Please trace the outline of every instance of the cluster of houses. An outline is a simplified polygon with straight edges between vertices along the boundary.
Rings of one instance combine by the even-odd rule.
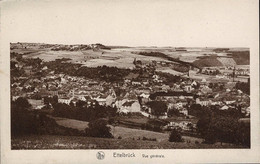
[[[11,85],[12,97],[14,101],[18,96],[23,96],[28,98],[35,109],[40,109],[44,106],[43,102],[43,98],[47,96],[58,96],[58,102],[70,105],[76,105],[76,101],[84,101],[88,104],[98,103],[99,105],[115,107],[117,108],[119,113],[128,113],[139,112],[145,116],[153,118],[151,108],[146,104],[151,101],[164,101],[167,105],[167,111],[174,109],[176,109],[185,116],[189,116],[188,109],[189,105],[193,104],[197,104],[204,106],[218,105],[220,110],[226,110],[234,108],[238,105],[242,106],[242,110],[246,115],[250,115],[249,97],[240,90],[235,89],[235,83],[229,82],[223,82],[223,88],[221,91],[214,89],[214,85],[210,87],[210,83],[215,83],[206,79],[198,80],[192,80],[189,78],[183,79],[182,81],[173,83],[170,85],[164,82],[164,78],[154,72],[154,69],[149,70],[148,68],[152,68],[156,65],[164,63],[147,62],[149,64],[144,64],[138,60],[135,60],[135,65],[147,66],[142,74],[136,73],[129,73],[129,75],[125,77],[123,82],[119,82],[113,83],[80,77],[61,74],[55,74],[54,71],[49,71],[48,75],[40,78],[34,78],[34,76],[30,76],[34,70],[29,66],[25,70],[28,77],[18,77]],[[44,66],[41,71],[48,71],[48,67]],[[167,118],[167,112],[163,115],[159,118]],[[150,96],[157,93],[161,93],[156,95],[152,100]],[[206,67],[203,71],[210,71]],[[216,75],[220,77],[224,75]]]
[[[168,110],[175,109],[179,110],[180,113],[186,116],[188,115],[188,111],[187,107],[192,103],[199,104],[202,106],[219,105],[221,110],[227,110],[233,108],[235,104],[242,104],[244,113],[245,112],[248,116],[250,112],[248,103],[249,99],[242,91],[234,89],[234,85],[230,85],[230,83],[226,83],[226,90],[219,92],[214,92],[212,88],[209,87],[209,83],[204,79],[200,81],[189,80],[183,81],[179,83],[175,83],[171,86],[163,84],[163,80],[157,73],[150,78],[144,78],[137,80],[138,74],[131,74],[125,78],[125,80],[122,84],[116,83],[112,84],[107,82],[100,81],[100,82],[93,80],[80,77],[75,77],[62,74],[56,74],[52,71],[46,76],[39,79],[31,78],[27,80],[23,78],[19,79],[23,82],[16,81],[16,82],[12,84],[12,94],[14,99],[18,97],[22,93],[29,97],[31,103],[34,104],[35,109],[39,109],[43,106],[43,102],[41,99],[46,96],[58,96],[58,102],[68,104],[68,105],[73,104],[75,105],[77,101],[85,101],[89,104],[95,102],[101,105],[117,107],[119,113],[124,113],[139,112],[144,115],[149,117],[153,117],[151,110],[146,104],[150,101],[154,101],[150,99],[150,94],[162,92],[154,99],[157,101],[162,101],[166,102]],[[115,90],[119,88],[122,90],[120,94],[116,94]],[[167,113],[160,117],[163,118],[167,118]],[[196,94],[197,98],[193,98]],[[28,92],[24,92],[25,89]]]
[[[217,77],[216,78],[230,79],[231,78],[234,76],[249,76],[250,74],[249,67],[247,66],[243,66],[236,68],[236,66],[222,66],[218,67],[203,67],[200,72],[203,74],[209,75],[213,75]]]
[[[186,121],[174,122],[172,121],[168,123],[168,124],[163,127],[163,129],[178,129],[186,131],[194,131],[192,130],[196,129],[196,124],[192,123],[193,122]]]

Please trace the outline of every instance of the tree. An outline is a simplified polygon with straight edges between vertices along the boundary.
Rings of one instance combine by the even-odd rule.
[[[28,110],[27,109],[31,106],[26,98],[19,97],[15,102],[13,100],[11,103],[11,136],[14,136],[26,134],[34,134],[38,133],[38,128],[39,122],[35,116]]]
[[[17,108],[23,110],[27,109],[31,107],[31,105],[26,98],[22,97],[20,97],[15,101],[16,107]]]
[[[87,104],[85,101],[80,100],[79,99],[76,103],[76,107],[81,108],[85,107],[83,106]]]
[[[180,116],[181,115],[178,109],[173,108],[171,109],[167,112],[168,117],[176,116]]]
[[[170,134],[169,137],[169,141],[172,142],[182,142],[182,138],[179,132],[175,129],[173,129]]]
[[[58,97],[59,96],[55,95],[54,94],[52,103],[54,104],[58,103]]]
[[[239,126],[237,133],[237,138],[238,136],[237,142],[240,144],[244,145],[248,147],[250,147],[250,123],[245,123],[241,122],[238,126]]]
[[[106,138],[113,138],[113,135],[110,133],[111,129],[111,128],[107,126],[107,122],[104,120],[98,119],[100,120],[96,120],[89,123],[89,128],[86,128],[85,131],[87,136],[95,137]]]
[[[44,104],[48,105],[51,104],[53,105],[58,103],[58,97],[59,96],[55,95],[52,97],[46,97],[48,96],[44,97]]]
[[[235,88],[240,90],[249,95],[250,95],[250,83],[238,82],[237,81]]]
[[[211,131],[215,134],[216,138],[221,142],[231,143],[235,143],[236,141],[236,132],[238,129],[238,119],[233,117],[219,116],[217,117],[213,117],[210,124],[209,129]]]
[[[208,118],[204,117],[204,118],[199,119],[197,123],[197,131],[203,136],[205,136],[207,133],[209,126],[210,122],[210,118]]]
[[[242,144],[246,146],[250,146],[250,126],[248,126],[244,124],[239,123],[238,118],[238,117],[224,115],[216,113],[211,116],[212,117],[202,118],[200,119],[197,124],[197,128],[198,132],[200,132],[201,136],[205,139],[205,143],[209,143],[212,144],[218,141],[222,143],[223,142],[227,143]]]
[[[161,101],[151,101],[146,104],[151,108],[152,112],[152,114],[158,117],[162,115],[164,115],[164,114],[167,110],[167,106],[165,102]]]

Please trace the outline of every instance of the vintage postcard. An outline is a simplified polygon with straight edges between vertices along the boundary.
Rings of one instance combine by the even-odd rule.
[[[217,1],[207,0],[173,0],[109,1],[79,0],[73,1],[65,0],[55,1],[12,0],[1,2],[1,159],[1,163],[115,163],[235,163],[260,162],[259,95],[259,2],[255,0],[221,0]]]

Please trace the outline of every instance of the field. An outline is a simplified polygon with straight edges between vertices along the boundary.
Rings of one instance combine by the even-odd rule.
[[[68,62],[80,64],[84,66],[91,67],[96,67],[105,65],[110,67],[127,68],[132,69],[136,67],[133,63],[134,60],[140,60],[144,63],[154,61],[172,62],[166,58],[159,57],[140,55],[139,52],[160,52],[173,59],[178,59],[182,62],[192,63],[197,66],[202,67],[209,66],[207,67],[217,66],[243,64],[248,66],[249,58],[247,55],[248,49],[239,48],[237,52],[235,48],[231,49],[235,54],[230,56],[230,53],[226,52],[215,52],[214,49],[216,48],[203,48],[185,47],[186,51],[176,51],[177,48],[171,47],[129,47],[106,49],[99,48],[79,49],[72,50],[64,49],[56,50],[52,48],[58,45],[33,44],[27,43],[20,44],[12,43],[11,46],[11,52],[22,54],[27,58],[39,58],[45,61],[52,61],[56,59],[67,58],[72,59],[66,62]],[[173,70],[169,68],[159,67],[157,71],[168,73],[175,75],[182,75],[182,73]],[[211,58],[213,54],[216,58]],[[62,47],[67,45],[59,45]],[[232,57],[227,59],[227,56]]]
[[[117,126],[113,126],[109,125],[111,129],[111,132],[115,138],[121,137],[123,139],[132,139],[136,140],[140,138],[141,139],[144,137],[152,139],[157,138],[155,139],[159,142],[163,142],[162,141],[166,142],[168,141],[169,133],[162,133],[145,130],[128,128],[128,127]],[[77,129],[81,131],[88,127],[88,122],[71,119],[56,117],[51,117],[55,119],[58,125],[69,128]],[[195,143],[195,141],[201,143],[203,140],[199,138],[191,137],[187,136],[183,136],[183,138],[186,142],[187,141]],[[140,123],[146,123],[147,121],[148,120],[144,119],[132,118],[133,119],[122,119],[122,120]]]
[[[167,67],[163,67],[163,68],[156,69],[156,71],[160,72],[167,73],[177,76],[180,76],[184,74],[180,72],[179,72]]]
[[[88,126],[88,122],[84,121],[82,121],[71,119],[56,117],[55,118],[53,117],[51,118],[54,118],[57,124],[64,127],[76,129],[81,130],[79,131],[84,131],[86,127],[87,128]]]
[[[213,149],[220,148],[218,149],[225,148],[243,148],[243,147],[231,145],[231,144],[226,145],[216,144],[212,145],[208,144],[200,144],[183,142],[179,143],[164,141],[159,142],[155,141],[148,141],[128,139],[116,139],[96,138],[80,136],[67,136],[45,135],[32,135],[28,136],[22,136],[11,139],[11,148],[14,149],[196,149],[215,148]]]
[[[60,135],[29,135],[12,137],[11,141],[11,145],[12,149],[156,149],[158,148],[163,149],[202,148],[209,148],[207,147],[221,148],[221,145],[217,144],[215,145],[211,145],[203,144],[203,139],[187,136],[182,136],[183,142],[179,143],[172,143],[168,141],[169,133],[162,133],[145,130],[128,128],[119,126],[113,126],[109,125],[114,138],[110,139],[106,138],[99,138],[79,136],[70,136],[66,134]],[[82,131],[88,126],[88,122],[64,118],[56,117],[51,117],[54,118],[58,125],[68,128],[77,129]],[[234,147],[231,145],[225,145],[225,148],[230,147]],[[144,120],[139,120],[139,124],[145,122]],[[137,118],[134,118],[127,121],[133,121]]]
[[[165,59],[158,57],[147,56],[139,55],[138,52],[160,52],[172,58],[178,59],[187,62],[192,63],[196,61],[195,63],[200,66],[213,66],[228,65],[236,62],[232,59],[225,59],[228,53],[224,52],[215,52],[213,48],[186,48],[187,51],[176,51],[176,48],[172,47],[133,47],[123,48],[105,49],[71,50],[73,51],[65,50],[61,50],[57,51],[51,49],[52,45],[49,45],[43,49],[44,45],[40,45],[34,44],[30,45],[25,43],[23,46],[12,43],[11,46],[11,52],[22,54],[25,54],[25,57],[32,58],[39,58],[45,61],[51,61],[56,59],[67,58],[72,59],[68,62],[83,64],[82,65],[90,67],[96,67],[105,65],[111,67],[113,66],[121,68],[135,68],[133,63],[134,59],[145,61],[166,61],[171,62]],[[217,59],[198,59],[201,57],[208,57],[212,55],[216,55]],[[174,74],[179,74],[179,72],[174,72],[169,69],[164,69],[159,71],[168,72]],[[243,58],[238,58],[236,54],[236,61],[241,62]],[[246,49],[237,49],[243,51],[249,51]],[[236,49],[232,49],[232,51],[236,51]],[[25,45],[28,48],[24,48]]]

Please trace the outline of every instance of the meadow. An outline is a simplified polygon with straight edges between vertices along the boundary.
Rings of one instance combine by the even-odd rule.
[[[124,139],[116,139],[98,138],[79,136],[69,136],[47,135],[31,135],[29,136],[22,136],[11,139],[11,148],[16,150],[23,149],[202,149],[209,148],[215,149],[232,148],[244,148],[240,146],[228,144],[223,145],[219,144],[206,144],[198,143],[190,142],[192,143],[184,142],[176,142],[162,141],[160,142],[156,141],[138,140],[134,140],[130,138]]]

